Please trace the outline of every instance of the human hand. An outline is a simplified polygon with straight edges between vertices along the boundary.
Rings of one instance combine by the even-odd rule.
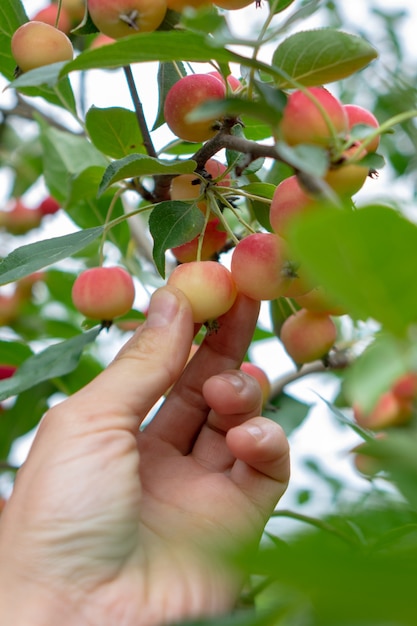
[[[260,416],[261,392],[255,380],[237,371],[249,345],[258,315],[258,303],[240,295],[232,309],[220,319],[219,332],[209,334],[183,372],[195,330],[188,301],[178,290],[165,286],[153,295],[146,323],[139,329],[110,366],[83,389],[49,411],[43,419],[26,462],[18,474],[13,493],[3,513],[0,526],[0,604],[3,623],[18,626],[76,626],[147,626],[165,624],[187,617],[215,615],[233,608],[242,582],[226,556],[246,541],[257,541],[270,514],[286,488],[289,472],[288,444],[280,426]],[[139,432],[139,426],[160,397],[174,383],[172,390],[152,421]]]

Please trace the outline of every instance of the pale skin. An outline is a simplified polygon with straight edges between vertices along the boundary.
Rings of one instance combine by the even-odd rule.
[[[214,616],[233,610],[243,582],[241,573],[232,569],[229,554],[249,542],[256,543],[271,512],[286,489],[289,476],[288,443],[279,425],[260,416],[261,390],[253,378],[237,371],[251,340],[260,305],[240,295],[232,309],[220,319],[219,332],[210,334],[184,371],[195,330],[188,301],[175,287],[164,287],[153,294],[147,322],[136,332],[109,367],[83,389],[49,411],[43,419],[26,462],[18,474],[14,491],[0,519],[0,602],[2,621],[13,626],[160,626],[196,616]],[[142,421],[165,391],[175,384],[153,420],[139,431]]]

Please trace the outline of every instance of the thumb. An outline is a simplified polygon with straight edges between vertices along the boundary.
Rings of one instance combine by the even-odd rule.
[[[186,364],[194,334],[194,327],[190,304],[182,292],[173,286],[159,288],[152,296],[146,320],[122,349],[107,369],[77,394],[82,403],[82,413],[92,404],[95,413],[104,411],[108,416],[111,412],[116,416],[135,417],[134,430],[138,425],[137,419],[141,422],[155,403],[178,378]]]

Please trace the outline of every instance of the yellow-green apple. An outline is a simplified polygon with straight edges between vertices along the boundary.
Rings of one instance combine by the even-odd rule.
[[[369,167],[360,164],[354,161],[350,161],[350,158],[355,157],[357,152],[357,146],[352,146],[344,152],[342,157],[338,162],[331,165],[324,178],[325,182],[340,196],[351,196],[358,192],[363,186],[369,174]]]
[[[83,20],[86,8],[86,0],[62,0],[62,6],[66,11],[70,17],[73,23],[78,23]]]
[[[72,300],[75,308],[88,318],[103,321],[110,321],[129,312],[132,307],[135,296],[135,288],[132,276],[122,267],[116,266],[112,267],[94,267],[81,272],[74,282],[72,290]]]
[[[326,313],[333,316],[339,316],[347,313],[346,308],[341,305],[336,303],[333,297],[330,297],[326,290],[323,286],[319,285],[304,294],[292,297],[297,305],[301,307],[317,313]]]
[[[280,338],[286,351],[296,364],[301,364],[311,362],[325,357],[335,343],[337,336],[337,329],[330,315],[315,313],[306,309],[300,309],[285,320],[281,328],[280,334]]]
[[[57,62],[71,61],[74,53],[72,43],[65,33],[51,25],[38,21],[29,21],[18,28],[13,35],[11,41],[11,51],[14,58],[20,71],[24,72]]]
[[[103,33],[115,39],[122,38],[129,35],[155,31],[159,27],[165,16],[167,8],[166,0],[88,0],[87,4],[90,16],[96,27]]]
[[[297,90],[289,95],[279,126],[279,132],[283,140],[290,145],[305,144],[321,145],[327,147],[332,145],[335,136],[345,137],[348,130],[348,124],[347,115],[341,102],[324,87],[310,87],[305,91]]]
[[[215,135],[219,127],[219,122],[216,118],[200,121],[192,121],[188,119],[189,114],[206,101],[223,99],[227,93],[224,83],[214,76],[208,74],[191,74],[183,77],[170,88],[167,94],[164,105],[164,117],[169,128],[180,139],[191,142],[200,142],[208,140]]]
[[[215,261],[195,261],[177,266],[170,275],[167,282],[181,290],[186,296],[190,302],[195,323],[202,323],[215,320],[230,309],[234,302],[237,294],[237,289],[230,271],[223,265]]]
[[[199,197],[202,192],[202,181],[194,174],[183,174],[173,178],[170,187],[170,196],[171,200],[191,200]],[[227,169],[226,166],[217,160],[212,158],[207,161],[205,165],[205,169],[209,176],[209,179],[217,179],[222,176]],[[220,186],[230,187],[230,175],[226,174],[219,182]],[[205,213],[207,205],[205,200],[201,200],[197,204],[201,211]]]

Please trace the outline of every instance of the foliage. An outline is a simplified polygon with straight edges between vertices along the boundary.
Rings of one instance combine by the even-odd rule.
[[[10,477],[10,451],[19,438],[33,430],[57,394],[70,394],[84,385],[106,365],[105,347],[124,340],[132,329],[143,321],[146,301],[115,322],[104,336],[100,324],[82,318],[71,301],[71,287],[80,270],[100,264],[120,264],[130,271],[143,295],[164,283],[176,264],[170,250],[204,235],[210,212],[216,215],[228,235],[227,244],[214,258],[223,263],[240,239],[253,232],[272,232],[268,211],[278,183],[294,174],[320,201],[319,209],[294,220],[288,234],[288,246],[313,285],[323,285],[328,295],[343,306],[347,315],[334,316],[339,335],[333,350],[317,362],[295,367],[275,380],[264,414],[281,423],[290,438],[308,418],[310,405],[292,395],[289,384],[311,373],[338,381],[338,394],[328,405],[336,424],[365,443],[359,454],[371,466],[369,501],[343,502],[337,477],[319,468],[314,477],[332,486],[334,508],[330,515],[308,515],[309,487],[301,494],[293,510],[277,510],[265,532],[265,540],[255,558],[235,554],[249,581],[236,614],[215,622],[226,625],[261,624],[321,626],[415,625],[412,587],[416,574],[416,393],[406,422],[373,429],[354,419],[357,407],[368,414],[401,376],[417,372],[417,300],[413,282],[417,260],[417,228],[414,222],[417,131],[415,125],[415,68],[408,65],[398,27],[403,15],[372,6],[367,10],[384,34],[374,46],[372,34],[349,22],[338,2],[270,0],[258,8],[256,30],[249,36],[238,36],[232,12],[207,7],[180,15],[170,12],[158,31],[125,37],[103,47],[91,47],[97,31],[88,17],[69,34],[77,54],[72,62],[54,63],[16,76],[9,42],[17,28],[28,19],[23,1],[2,0],[0,11],[0,69],[12,104],[1,109],[0,169],[10,182],[5,200],[11,205],[0,213],[0,366],[17,367],[15,374],[0,382],[0,469]],[[344,103],[355,102],[373,111],[379,121],[380,151],[360,162],[374,175],[385,166],[393,192],[378,200],[378,180],[373,181],[374,196],[337,197],[324,181],[330,154],[321,146],[287,144],[280,135],[280,124],[290,92],[326,84]],[[195,122],[215,117],[224,121],[215,136],[202,144],[164,138],[159,147],[155,139],[165,126],[163,106],[169,88],[188,72],[198,72],[201,65],[226,77],[239,71],[240,87],[222,100],[203,103],[191,116]],[[85,106],[84,85],[100,71],[125,74],[133,106]],[[280,330],[287,317],[300,307],[295,297],[279,297],[270,302],[268,328],[260,321],[253,338],[252,349],[268,339],[273,360],[280,351]],[[61,208],[56,215],[42,215],[36,227],[13,232],[4,221],[18,199],[37,207],[39,195],[54,197]],[[139,96],[149,88],[137,78],[149,62],[157,65],[153,121],[146,121]],[[194,173],[203,191],[195,199],[173,200],[169,193],[172,178]],[[225,175],[212,185],[203,166],[211,157],[222,158],[233,181],[227,185]],[[369,127],[356,127],[356,140],[372,139]],[[397,181],[409,191],[409,198],[396,200]],[[310,17],[320,17],[321,28],[308,26]],[[282,518],[294,521],[281,537]]]

